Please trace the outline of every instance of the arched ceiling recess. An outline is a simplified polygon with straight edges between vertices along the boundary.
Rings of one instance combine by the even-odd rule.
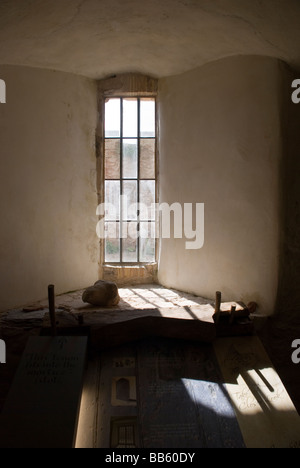
[[[300,69],[300,0],[91,0],[0,0],[0,64],[11,64],[57,70],[83,75],[95,79],[100,79],[116,73],[139,72],[159,78],[182,73],[214,60],[234,55],[264,55],[280,58],[296,69]]]

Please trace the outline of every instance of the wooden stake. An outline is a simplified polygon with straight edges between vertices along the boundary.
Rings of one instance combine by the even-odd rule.
[[[235,316],[236,310],[236,306],[234,305],[232,305],[230,315],[229,323],[232,324],[233,324]]]
[[[57,334],[56,324],[55,305],[55,300],[54,285],[49,285],[48,288],[48,293],[49,311],[50,319],[52,332],[52,336],[56,336]]]
[[[220,322],[219,321],[221,309],[221,292],[217,290],[216,295],[215,312],[214,316],[215,322],[216,323]]]

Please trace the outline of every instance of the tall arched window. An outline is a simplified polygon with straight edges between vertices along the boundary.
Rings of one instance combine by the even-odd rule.
[[[104,232],[102,247],[102,264],[133,264],[137,265],[156,262],[156,214],[155,205],[157,201],[157,135],[156,106],[157,84],[156,80],[138,75],[129,74],[116,77],[100,82],[100,120],[98,132],[101,137],[99,141],[102,180],[100,184],[101,201],[105,203],[105,212],[103,220]]]

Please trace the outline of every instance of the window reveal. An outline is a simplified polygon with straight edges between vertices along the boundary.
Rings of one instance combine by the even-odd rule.
[[[154,98],[114,98],[106,99],[105,107],[104,132],[104,169],[105,183],[104,196],[105,202],[109,208],[105,214],[105,263],[149,263],[155,261],[155,212],[153,208],[156,201],[156,132],[155,109],[156,103]]]

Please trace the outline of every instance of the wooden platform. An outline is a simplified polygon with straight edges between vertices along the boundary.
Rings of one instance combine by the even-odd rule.
[[[23,355],[7,399],[0,417],[0,448],[72,448],[75,442],[79,408],[82,390],[83,376],[86,360],[87,337],[68,337],[31,337]]]
[[[215,302],[195,295],[166,288],[156,284],[148,284],[119,289],[121,299],[119,304],[108,308],[98,307],[85,304],[82,300],[82,291],[62,295],[55,298],[56,308],[56,317],[58,334],[89,334],[91,343],[95,349],[101,350],[111,346],[115,346],[152,336],[156,336],[183,339],[192,341],[211,342],[218,336],[222,335],[229,336],[253,333],[253,321],[241,325],[235,322],[231,324],[221,321],[216,325],[213,318],[215,311]],[[43,301],[20,310],[9,311],[3,319],[8,325],[37,319],[42,322],[43,334],[50,333],[50,319],[47,301]],[[222,304],[228,309],[233,305],[239,307],[236,302]]]
[[[92,346],[96,349],[100,350],[109,347],[116,346],[145,338],[151,336],[156,336],[172,338],[185,339],[193,341],[210,342],[216,338],[216,327],[213,319],[214,309],[211,305],[207,304],[202,306],[198,305],[181,307],[163,308],[121,309],[109,308],[92,311],[86,310],[83,316],[83,326],[90,327],[90,337]],[[57,312],[57,328],[63,330],[64,328],[79,327],[75,317],[67,312]],[[47,312],[44,318],[43,327],[49,329],[50,325],[50,318]]]
[[[300,447],[300,418],[258,338],[250,337],[216,339],[213,344],[198,344],[172,339],[148,339],[130,346],[126,345],[106,351],[89,363],[82,399],[76,447],[96,448],[137,447],[160,448],[246,447],[281,448]]]
[[[91,330],[91,340],[93,347],[100,350],[105,348],[122,344],[154,336],[183,339],[195,341],[210,342],[216,338],[216,328],[212,318],[213,313],[207,314],[200,310],[196,310],[188,311],[182,307],[175,309],[164,309],[158,310],[154,309],[144,310],[136,310],[134,314],[136,318],[132,318],[132,313],[124,311],[115,319],[106,314],[109,318],[109,323],[95,324]],[[103,313],[101,319],[103,321]]]

